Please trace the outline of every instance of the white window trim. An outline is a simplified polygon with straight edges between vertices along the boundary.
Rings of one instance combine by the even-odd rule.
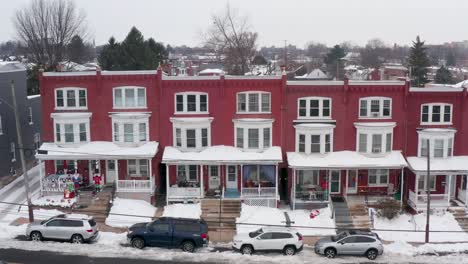
[[[371,183],[369,182],[369,178],[370,172],[372,169],[370,169],[369,168],[367,177],[368,179],[368,186],[371,187],[384,187],[388,186],[390,178],[389,180],[390,175],[389,170],[390,169],[373,169],[373,170],[377,170],[375,171],[380,172],[385,171],[386,173],[387,182],[381,182],[381,178],[379,177],[384,174],[381,174],[377,173],[376,176],[376,183]]]
[[[3,124],[2,117],[0,114],[0,135],[3,135]],[[55,126],[54,127],[55,129]]]
[[[420,124],[423,125],[452,125],[453,115],[453,104],[447,103],[424,103],[426,104],[421,104],[420,111]],[[440,114],[440,122],[432,122],[432,111],[434,106],[440,106],[441,111]],[[448,122],[443,121],[444,119],[445,110],[445,106],[450,106],[450,121]],[[428,106],[428,120],[427,122],[423,122],[423,108],[424,106]]]
[[[296,145],[295,151],[299,154],[299,135],[305,135],[305,154],[310,154],[314,155],[321,154],[326,154],[330,152],[326,152],[325,151],[326,148],[325,143],[326,135],[330,135],[330,151],[333,152],[333,134],[335,125],[325,124],[327,125],[319,124],[316,125],[312,124],[306,124],[302,125],[295,125],[296,133]],[[311,153],[311,135],[320,135],[320,153]]]
[[[54,141],[56,144],[67,145],[75,145],[80,144],[87,143],[91,141],[90,127],[90,118],[92,114],[84,112],[82,113],[52,113],[51,116],[54,120],[53,125],[54,137]],[[65,142],[65,125],[69,124],[73,125],[73,130],[74,142]],[[80,131],[79,124],[84,122],[86,125],[87,141],[80,141]],[[56,127],[57,123],[60,127],[60,137],[61,141],[57,141],[56,131]]]
[[[426,187],[427,183],[428,184],[426,176],[428,175],[416,174],[416,180],[418,183],[418,190],[416,190],[416,192],[423,191],[425,192],[427,188]],[[434,177],[434,187],[430,186],[430,191],[436,191],[437,181],[437,175],[430,175],[430,177]],[[424,185],[422,189],[420,185],[419,184],[419,180],[421,176],[425,184]]]
[[[54,100],[55,106],[55,110],[87,110],[88,108],[88,102],[87,98],[88,94],[86,88],[76,87],[59,87],[61,88],[56,88],[54,91],[54,96],[55,102]],[[72,107],[66,106],[68,105],[67,100],[67,91],[69,91],[70,90],[74,90],[75,92],[75,105],[77,106]],[[86,105],[85,107],[81,106],[80,108],[79,103],[79,93],[80,89],[85,91],[86,99]],[[57,91],[59,90],[63,91],[63,94],[64,106],[58,106],[57,103]]]
[[[150,170],[149,166],[151,166],[151,163],[146,159],[130,159],[136,161],[136,174],[132,174],[132,176],[129,172],[129,160],[127,160],[127,175],[130,177],[149,177]],[[147,164],[146,166],[148,167],[147,170],[148,175],[142,175],[141,172],[141,167],[140,160],[146,160]]]
[[[429,148],[431,158],[445,158],[449,157],[447,154],[449,146],[448,145],[450,139],[452,139],[451,157],[453,155],[455,143],[455,137],[456,130],[452,129],[425,129],[418,131],[418,157],[423,157],[421,154],[422,141],[429,139],[430,141],[430,150]],[[434,157],[435,143],[435,139],[443,140],[444,144],[443,157]]]
[[[364,154],[375,155],[384,155],[389,153],[393,151],[393,144],[394,140],[393,129],[396,125],[393,121],[388,123],[353,123],[357,129],[356,134],[356,151]],[[373,135],[381,135],[381,152],[376,153],[372,152]],[[359,134],[367,134],[366,151],[364,152],[359,152]],[[386,144],[387,134],[391,134],[391,148],[389,152],[386,151]]]
[[[359,98],[358,111],[359,120],[360,119],[390,119],[392,118],[393,104],[392,98],[388,97],[374,96],[372,97],[365,97]],[[375,117],[371,116],[371,101],[373,100],[379,100],[379,115]],[[390,115],[388,116],[383,116],[384,102],[384,100],[390,100]],[[366,116],[362,116],[361,113],[361,102],[363,101],[367,101],[367,112]]]
[[[112,92],[113,98],[112,96],[113,102],[112,100],[113,105],[113,109],[146,109],[147,107],[147,91],[146,87],[140,86],[119,86],[113,88],[113,94]],[[126,105],[125,92],[128,89],[133,89],[135,97],[134,96],[135,104],[136,105],[129,107],[131,106],[124,106]],[[119,89],[123,90],[122,91],[122,106],[115,106],[115,91]],[[144,89],[145,96],[144,104],[146,105],[142,106],[138,106],[138,89]]]
[[[208,118],[170,118],[170,120],[173,124],[173,147],[177,148],[184,151],[198,151],[206,148],[211,146],[211,123],[213,120],[212,116]],[[196,148],[187,148],[187,134],[186,130],[194,129],[196,134]],[[181,129],[181,138],[182,146],[177,146],[176,141],[176,129]],[[202,129],[207,129],[207,146],[202,146]]]
[[[187,164],[189,165],[176,165],[176,180],[178,180],[179,168],[180,167],[185,167],[185,172],[186,172],[185,176],[185,180],[188,182],[193,182],[198,183],[200,180],[199,170],[197,165],[191,164]],[[197,167],[196,172],[196,180],[190,180],[189,170],[189,166],[195,166]]]
[[[297,118],[300,119],[323,119],[327,120],[331,119],[332,115],[332,98],[330,97],[302,97],[297,99]],[[316,116],[310,116],[310,100],[319,100],[319,104],[318,109],[319,107],[319,116],[315,117]],[[329,116],[323,116],[323,101],[325,100],[329,100],[330,104],[329,105]],[[300,101],[302,100],[306,100],[306,116],[300,116]]]
[[[261,91],[246,91],[242,92],[238,92],[236,95],[236,114],[271,114],[272,107],[271,103],[272,97],[271,92]],[[249,96],[252,94],[258,94],[259,102],[258,100],[259,107],[259,111],[249,111]],[[241,93],[246,95],[246,110],[244,111],[239,111],[238,104],[238,97]],[[270,111],[262,111],[262,94],[269,94],[269,107]]]
[[[145,143],[150,141],[149,138],[149,118],[151,115],[150,113],[142,112],[122,112],[118,113],[110,113],[111,121],[112,135],[112,142],[119,144],[126,145],[133,145],[137,146]],[[125,142],[124,124],[133,124],[133,142]],[[139,141],[139,123],[146,123],[146,141]],[[118,136],[119,140],[115,142],[115,129],[114,124],[117,123],[119,132]]]
[[[174,115],[189,114],[187,115],[194,114],[208,114],[209,112],[209,98],[208,93],[202,92],[179,92],[181,93],[176,93],[174,96]],[[188,111],[188,101],[187,99],[188,95],[195,95],[196,97],[196,111]],[[207,106],[206,107],[207,111],[201,111],[200,108],[201,105],[200,100],[200,95],[206,95],[207,100],[206,101]],[[182,94],[183,98],[183,110],[181,111],[177,111],[177,96]]]
[[[233,146],[237,146],[237,128],[243,128],[243,150],[246,151],[253,151],[251,152],[261,151],[265,149],[264,142],[264,138],[263,129],[268,128],[270,129],[270,138],[269,147],[265,147],[267,148],[272,147],[273,136],[273,132],[272,125],[275,119],[234,119],[234,135]],[[259,143],[259,148],[248,148],[248,129],[259,129],[259,135],[258,139]]]

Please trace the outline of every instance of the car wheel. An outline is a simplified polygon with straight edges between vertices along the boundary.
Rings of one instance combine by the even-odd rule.
[[[284,254],[290,256],[295,255],[296,251],[296,248],[292,246],[286,246],[283,251]]]
[[[190,241],[186,241],[182,243],[182,249],[184,252],[188,252],[193,253],[195,249],[195,246],[193,242]]]
[[[80,235],[76,234],[71,237],[71,242],[75,244],[82,244],[84,241],[83,237]]]
[[[131,239],[131,243],[132,247],[139,249],[143,249],[145,247],[145,243],[143,239],[138,237]]]
[[[328,258],[334,258],[336,255],[336,250],[333,248],[329,248],[325,250],[325,256]]]
[[[373,249],[371,249],[366,252],[366,257],[370,260],[375,260],[377,258],[378,254],[377,250]]]
[[[253,247],[249,245],[244,245],[243,247],[242,245],[241,251],[243,255],[252,255],[253,251]]]
[[[32,232],[31,231],[30,238],[33,241],[42,241],[43,238],[40,232],[36,231]]]

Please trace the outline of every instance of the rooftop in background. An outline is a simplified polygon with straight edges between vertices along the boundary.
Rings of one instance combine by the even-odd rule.
[[[0,62],[0,72],[7,72],[22,71],[26,71],[26,67],[21,63],[16,61],[12,62]]]

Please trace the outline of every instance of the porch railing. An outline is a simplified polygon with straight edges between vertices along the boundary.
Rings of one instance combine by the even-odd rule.
[[[316,202],[327,201],[328,198],[325,191],[303,191],[299,192],[296,192],[295,199],[300,202]]]
[[[51,192],[63,192],[67,185],[67,183],[60,181],[50,181],[46,179],[42,180],[42,191]]]
[[[153,185],[151,180],[118,180],[117,183],[117,187],[116,191],[119,192],[152,192],[154,189],[154,185]]]
[[[409,200],[411,205],[415,207],[414,209],[419,210],[425,210],[427,206],[427,194],[418,194],[411,190],[409,190]],[[449,207],[449,198],[448,194],[430,194],[431,204],[431,208]]]
[[[464,190],[461,188],[459,188],[458,191],[458,198],[457,196],[458,200],[459,200],[464,203],[466,204],[467,203],[466,196],[466,190]]]
[[[200,198],[201,196],[201,188],[199,187],[169,187],[168,194],[167,192],[168,197],[175,198]]]
[[[276,195],[276,187],[254,187],[252,188],[244,188],[243,187],[241,196],[246,197],[275,197]]]

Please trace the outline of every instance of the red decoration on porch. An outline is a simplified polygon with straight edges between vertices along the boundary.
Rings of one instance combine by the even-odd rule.
[[[310,214],[310,219],[314,219],[316,217],[320,214],[320,211],[318,210],[313,210]]]

